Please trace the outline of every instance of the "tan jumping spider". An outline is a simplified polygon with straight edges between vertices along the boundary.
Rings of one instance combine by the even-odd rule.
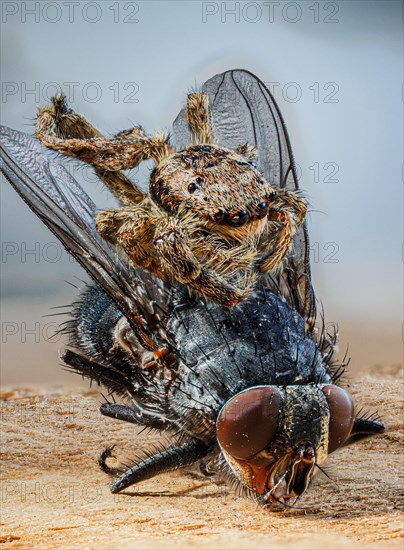
[[[134,266],[142,268],[167,281],[184,283],[193,291],[217,303],[231,307],[246,299],[253,288],[260,273],[266,273],[278,267],[292,246],[292,237],[304,220],[307,210],[306,202],[293,191],[271,186],[254,166],[256,148],[242,143],[233,151],[216,145],[214,127],[209,108],[209,97],[207,93],[197,92],[188,95],[186,110],[187,120],[192,133],[193,145],[178,151],[170,144],[169,136],[162,134],[147,136],[139,126],[123,131],[111,138],[104,137],[82,116],[68,108],[65,98],[60,95],[53,98],[50,105],[40,109],[36,124],[36,136],[45,146],[92,165],[99,176],[119,200],[120,208],[99,211],[96,218],[96,227],[102,237],[123,250]],[[134,168],[147,159],[152,159],[155,164],[149,183],[149,194],[145,195],[120,171]]]

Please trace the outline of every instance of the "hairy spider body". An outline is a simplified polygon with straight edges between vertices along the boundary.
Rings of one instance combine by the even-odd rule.
[[[209,94],[203,92],[189,93],[186,111],[187,124],[192,134],[193,144],[178,151],[170,144],[168,137],[162,134],[151,137],[146,136],[140,127],[124,131],[109,139],[105,138],[82,117],[70,110],[63,96],[54,97],[50,106],[40,109],[36,127],[36,135],[43,144],[66,155],[75,157],[92,165],[122,204],[119,208],[99,212],[96,219],[97,229],[103,238],[120,247],[135,267],[143,268],[166,281],[185,283],[193,291],[223,305],[234,306],[248,297],[260,274],[269,272],[277,268],[291,249],[293,236],[304,220],[307,210],[306,202],[293,191],[271,185],[253,164],[257,152],[254,146],[241,143],[233,150],[219,146],[216,142],[214,123],[210,108]],[[120,170],[133,168],[146,159],[152,159],[156,165],[150,176],[148,195],[144,195]]]

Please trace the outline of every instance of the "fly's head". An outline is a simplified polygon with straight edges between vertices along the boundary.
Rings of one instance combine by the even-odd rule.
[[[216,422],[217,437],[225,459],[233,472],[243,485],[260,497],[263,503],[278,503],[285,504],[289,499],[300,496],[305,492],[316,470],[316,465],[321,466],[329,454],[343,445],[351,435],[355,420],[353,403],[349,393],[332,384],[326,385],[287,386],[282,388],[275,386],[260,386],[251,388],[241,392],[229,400],[220,411]]]
[[[275,196],[276,191],[259,173],[247,156],[211,145],[194,145],[182,150],[163,160],[154,171],[150,183],[150,193],[155,203],[168,214],[188,213],[203,223],[210,232],[232,239],[238,240],[262,234],[271,205],[271,198]]]

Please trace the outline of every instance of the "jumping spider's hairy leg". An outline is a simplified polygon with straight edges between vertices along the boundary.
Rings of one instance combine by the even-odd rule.
[[[271,221],[280,226],[278,235],[268,240],[260,249],[262,256],[258,263],[258,267],[261,272],[266,273],[271,271],[279,265],[290,250],[293,244],[293,237],[305,218],[307,213],[307,203],[293,192],[283,189],[277,189],[276,193],[272,201],[273,210],[268,214]]]
[[[134,266],[143,268],[162,279],[166,281],[167,275],[163,270],[160,262],[154,253],[153,248],[153,242],[155,235],[155,230],[159,219],[158,215],[153,215],[153,209],[148,198],[140,204],[135,206],[131,206],[108,210],[98,211],[96,218],[96,227],[102,238],[107,241],[119,246],[129,258]]]
[[[204,251],[204,255],[207,259],[206,264],[208,268],[213,270],[218,273],[226,276],[232,273],[239,272],[252,272],[255,268],[257,243],[255,239],[247,239],[240,243],[232,243],[225,247],[223,242],[218,242],[217,238],[204,235],[198,237],[192,237],[190,240],[192,244],[192,249]]]
[[[235,151],[240,155],[244,157],[245,157],[248,162],[253,163],[257,158],[257,156],[258,152],[256,147],[252,145],[250,145],[246,143],[238,146]]]
[[[36,137],[47,147],[90,164],[100,171],[116,171],[129,169],[137,167],[143,160],[152,159],[157,163],[174,151],[168,142],[168,138],[163,134],[158,134],[150,137],[145,135],[142,129],[136,127],[119,133],[111,138],[105,138],[81,116],[68,109],[64,99],[57,95],[52,101],[50,106],[40,109],[36,123]],[[58,137],[65,127],[68,138]],[[61,119],[66,117],[68,119],[61,124]],[[55,132],[55,126],[60,128]]]
[[[199,92],[195,92],[188,95],[186,110],[187,119],[192,132],[193,143],[198,144],[214,144],[215,140],[213,124],[209,107],[209,98],[207,94]]]
[[[255,281],[254,274],[244,278],[237,288],[218,273],[229,273],[232,269],[251,268],[253,264],[254,256],[251,252],[251,248],[242,243],[236,250],[230,249],[206,250],[206,242],[194,247],[204,256],[212,255],[214,259],[203,265],[186,243],[192,240],[190,236],[195,230],[195,223],[192,217],[187,226],[187,217],[179,219],[159,216],[156,208],[153,216],[148,209],[153,209],[148,199],[138,206],[101,211],[97,214],[96,223],[97,230],[104,239],[120,246],[135,266],[141,267],[166,280],[172,277],[176,280],[187,285],[196,292],[230,307],[245,299],[252,289]]]
[[[36,126],[36,134],[39,140],[45,145],[52,148],[52,138],[57,138],[63,140],[72,139],[81,139],[85,140],[99,137],[102,138],[102,134],[95,128],[81,115],[74,112],[68,105],[64,95],[59,94],[52,98],[49,105],[40,109],[38,115]],[[97,175],[113,193],[121,204],[125,205],[130,204],[136,204],[142,201],[145,197],[144,193],[128,178],[123,174],[117,171],[109,171],[94,164],[92,165]],[[143,135],[143,131],[139,128],[134,128],[130,131],[136,134]]]
[[[172,149],[167,140],[167,136],[160,134],[152,137],[141,136],[139,132],[132,132],[132,134],[119,134],[111,138],[94,138],[86,140],[78,139],[60,139],[46,133],[47,128],[37,128],[36,135],[44,145],[62,153],[67,156],[75,157],[82,161],[102,169],[115,171],[135,168],[142,162],[150,158],[158,162],[171,153]]]
[[[155,238],[154,245],[161,256],[162,262],[178,281],[185,284],[195,292],[221,304],[230,307],[234,306],[247,298],[253,287],[255,282],[253,274],[245,278],[238,287],[228,282],[225,278],[201,263],[188,245],[184,233],[184,224],[175,219],[167,219],[161,223],[158,229],[159,237]]]

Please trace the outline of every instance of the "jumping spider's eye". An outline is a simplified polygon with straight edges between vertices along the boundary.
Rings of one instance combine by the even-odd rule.
[[[220,211],[216,213],[214,217],[216,221],[223,221],[225,218],[225,213],[221,211]]]
[[[198,181],[202,179],[198,177],[197,182],[192,182],[188,185],[188,189],[189,193],[193,193],[201,188],[198,182]]]
[[[260,203],[254,208],[257,214],[257,215],[264,216],[266,213],[268,209],[268,202],[264,201]]]
[[[277,192],[275,191],[273,191],[269,193],[267,197],[270,200],[276,197],[277,196]]]
[[[235,227],[239,227],[245,224],[249,220],[249,216],[247,210],[243,209],[238,212],[230,218],[230,224]]]

